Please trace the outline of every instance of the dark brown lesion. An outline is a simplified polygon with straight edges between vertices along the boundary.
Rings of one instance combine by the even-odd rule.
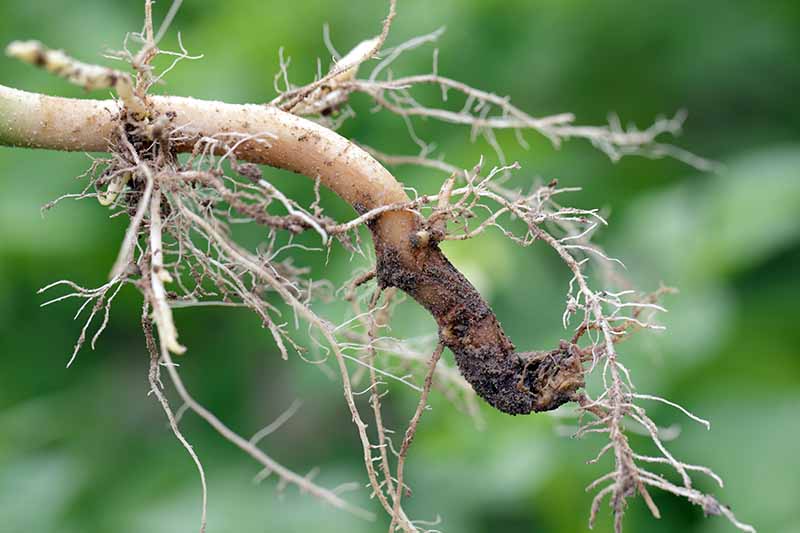
[[[548,352],[517,353],[514,346],[505,334],[495,315],[472,284],[451,264],[440,250],[437,240],[426,234],[420,222],[406,239],[385,238],[380,223],[372,227],[377,259],[376,273],[380,287],[397,287],[410,295],[430,312],[438,323],[441,342],[452,351],[460,371],[478,395],[498,410],[513,415],[550,410],[576,398],[577,392],[584,384],[580,355],[569,343],[564,342],[555,350]]]

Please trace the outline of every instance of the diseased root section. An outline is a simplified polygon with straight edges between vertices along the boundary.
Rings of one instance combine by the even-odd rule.
[[[584,371],[579,352],[575,346],[562,341],[558,349],[546,352],[519,353],[522,364],[521,376],[517,385],[519,389],[535,396],[536,400],[533,406],[534,411],[550,410],[570,401],[575,401],[578,397],[576,393],[577,389],[584,387]]]
[[[570,351],[568,346],[541,358],[527,354],[515,354],[513,345],[505,334],[492,310],[472,285],[446,258],[433,238],[420,239],[421,229],[399,242],[407,247],[391,246],[377,230],[373,232],[377,255],[377,278],[381,287],[397,287],[410,295],[430,312],[438,324],[440,341],[453,352],[460,371],[478,395],[498,410],[514,415],[555,409],[564,403],[576,399],[575,392],[583,386],[583,370],[578,356]]]

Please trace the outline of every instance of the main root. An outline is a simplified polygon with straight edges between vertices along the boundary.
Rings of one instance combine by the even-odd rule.
[[[693,488],[690,470],[722,482],[710,469],[678,461],[665,447],[657,427],[638,402],[654,400],[677,406],[656,396],[638,394],[615,347],[637,330],[661,328],[650,320],[665,289],[644,296],[632,290],[596,290],[590,286],[585,266],[596,257],[605,268],[611,259],[589,241],[595,229],[607,223],[597,210],[563,207],[555,198],[574,189],[559,188],[556,181],[524,191],[503,186],[518,164],[507,164],[494,132],[513,129],[524,146],[523,131],[534,131],[557,144],[572,137],[586,139],[613,159],[628,155],[675,158],[705,170],[713,163],[656,139],[679,130],[685,115],[658,120],[649,129],[623,128],[615,118],[605,126],[576,126],[570,113],[535,119],[501,97],[439,75],[436,53],[432,74],[394,78],[387,69],[400,54],[437,39],[441,31],[413,39],[389,51],[366,79],[357,78],[358,67],[381,51],[397,8],[393,0],[379,36],[361,43],[316,81],[298,88],[289,82],[287,62],[280,61],[285,88],[269,105],[238,105],[148,93],[179,60],[191,58],[181,42],[173,65],[156,77],[150,65],[166,27],[153,31],[151,0],[145,0],[145,25],[137,54],[125,50],[117,54],[136,70],[136,80],[125,72],[84,64],[34,41],[12,43],[7,52],[89,89],[114,88],[121,100],[78,100],[39,95],[0,86],[0,145],[111,154],[91,165],[89,186],[82,192],[61,198],[93,198],[131,220],[107,284],[93,290],[62,280],[47,287],[68,287],[75,292],[54,298],[50,303],[74,297],[85,300],[77,315],[94,301],[71,360],[78,354],[94,317],[103,310],[104,318],[90,345],[105,328],[112,301],[122,286],[135,283],[152,315],[142,318],[151,358],[150,385],[163,407],[176,436],[187,449],[203,477],[205,526],[205,479],[200,461],[179,429],[158,379],[161,364],[186,406],[263,466],[265,475],[271,473],[330,504],[368,518],[373,515],[349,504],[337,494],[279,465],[257,446],[262,431],[249,441],[229,429],[186,391],[171,356],[185,352],[172,316],[173,307],[201,305],[242,306],[256,312],[284,358],[293,350],[306,359],[309,355],[288,333],[290,321],[266,297],[274,292],[294,314],[295,324],[304,321],[321,355],[314,363],[334,359],[348,408],[358,434],[371,491],[391,520],[390,530],[424,531],[431,523],[411,520],[402,505],[405,459],[433,386],[474,416],[474,392],[499,411],[514,415],[551,410],[575,401],[580,419],[576,434],[604,433],[609,439],[594,461],[613,450],[614,469],[589,486],[598,489],[589,517],[593,524],[600,504],[608,495],[619,532],[628,497],[639,493],[655,517],[661,516],[647,488],[656,488],[681,496],[712,514],[721,514],[742,531],[752,531],[714,498]],[[469,239],[492,227],[523,247],[539,241],[555,252],[571,274],[563,323],[579,320],[573,336],[548,352],[517,352],[486,301],[441,251],[441,241]],[[278,245],[277,233],[315,232],[329,249],[335,240],[352,252],[362,252],[359,228],[366,225],[372,234],[375,269],[357,277],[345,298],[353,305],[354,317],[337,327],[316,314],[309,302],[329,285],[309,278],[306,270],[278,257],[297,243]],[[414,156],[394,156],[360,146],[332,131],[352,114],[348,98],[352,92],[364,92],[379,107],[402,118],[421,151]],[[484,174],[483,161],[469,171],[429,157],[432,148],[413,131],[413,116],[470,126],[473,139],[480,135],[494,151],[500,164]],[[431,313],[439,328],[435,351],[378,334],[388,321],[397,288],[406,293]],[[387,378],[419,391],[420,399],[397,452],[380,412]],[[317,199],[308,209],[289,198],[264,178],[258,164],[294,171],[315,180]],[[418,165],[448,174],[438,194],[411,197],[384,165]],[[434,85],[463,98],[462,110],[423,106],[410,93],[419,85]],[[323,215],[318,193],[323,184],[351,204],[359,216],[342,224]],[[255,251],[241,247],[230,235],[230,224],[250,221],[266,227],[268,239]],[[635,453],[628,442],[626,423],[642,427],[661,454],[654,458]],[[598,368],[604,388],[594,399],[584,390],[584,377]],[[680,477],[680,485],[649,471],[642,463],[665,463]],[[363,421],[355,398],[368,392],[375,425]],[[366,310],[355,287],[372,280],[378,282]],[[391,355],[400,373],[379,369],[378,355]],[[441,358],[443,347],[451,349],[461,376]],[[352,388],[366,377],[370,385],[360,393]],[[689,418],[709,424],[679,407]],[[177,0],[166,19],[174,18]],[[158,347],[151,331],[157,326]],[[275,214],[275,204],[287,214]]]

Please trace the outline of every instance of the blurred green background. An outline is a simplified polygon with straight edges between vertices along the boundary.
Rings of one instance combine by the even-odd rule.
[[[536,116],[572,110],[581,123],[602,123],[610,110],[643,128],[659,114],[685,108],[691,113],[679,145],[725,164],[722,172],[701,174],[676,161],[627,158],[615,165],[585,142],[572,141],[556,152],[544,139],[529,134],[530,150],[522,150],[511,136],[500,136],[509,159],[522,162],[515,183],[558,177],[562,184],[584,188],[567,201],[581,207],[605,208],[612,224],[598,238],[627,265],[636,286],[649,291],[662,281],[682,291],[667,299],[666,334],[643,336],[622,350],[640,390],[674,399],[713,422],[710,432],[658,404],[647,407],[657,422],[680,426],[682,435],[668,446],[680,459],[712,466],[728,482],[722,491],[698,476],[697,487],[712,491],[742,519],[765,532],[800,533],[800,330],[797,326],[800,283],[800,2],[756,1],[401,0],[389,45],[447,25],[439,46],[440,73],[507,96]],[[73,179],[89,166],[86,155],[0,149],[0,532],[171,532],[195,530],[199,519],[199,484],[194,466],[167,428],[162,411],[147,393],[147,359],[139,326],[140,298],[131,287],[123,290],[95,352],[85,349],[70,370],[64,367],[80,329],[74,301],[42,309],[36,289],[62,277],[92,287],[104,281],[125,227],[94,202],[66,202],[42,218],[39,207],[64,192],[77,192],[83,185]],[[441,520],[448,532],[585,532],[591,496],[583,488],[609,466],[584,464],[604,442],[597,437],[578,441],[556,435],[560,421],[548,416],[506,417],[482,406],[483,429],[436,394],[413,447],[407,474],[415,495],[407,500],[411,516]],[[264,443],[269,454],[302,473],[319,466],[323,485],[364,479],[357,440],[336,380],[297,358],[281,362],[272,341],[253,316],[233,309],[177,310],[176,321],[189,350],[181,371],[194,394],[233,428],[251,435],[300,397],[304,403],[297,416]],[[321,30],[325,21],[340,52],[376,33],[387,6],[376,0],[318,1],[186,0],[164,44],[174,46],[177,29],[191,52],[205,54],[204,60],[182,63],[158,91],[238,102],[270,100],[280,45],[292,57],[291,78],[299,84],[312,78],[318,56],[328,65]],[[280,493],[273,478],[254,486],[257,465],[196,418],[188,415],[181,426],[208,470],[210,532],[275,531],[384,532],[386,524],[363,522],[289,488]],[[554,255],[540,246],[521,250],[494,232],[445,250],[487,296],[517,347],[544,349],[566,334],[559,325],[567,277]],[[93,62],[103,49],[120,47],[125,32],[141,29],[141,0],[46,1],[4,0],[0,5],[0,42],[33,37]],[[638,499],[628,508],[627,531],[733,532],[722,518],[704,519],[700,509],[669,495],[653,494],[665,518],[653,521]],[[348,122],[341,132],[385,151],[410,154],[414,149],[401,122],[386,114],[371,114],[365,98],[354,100],[361,119]],[[469,166],[492,151],[482,143],[470,144],[465,130],[421,122],[417,129],[456,165]],[[82,92],[35,69],[1,58],[0,83],[28,90],[85,97]],[[318,254],[298,254],[297,261],[340,284],[363,264],[338,247],[326,267]],[[435,333],[433,320],[407,301],[392,332],[400,337]],[[387,402],[388,417],[398,425],[409,416],[416,397],[396,387]],[[425,48],[394,64],[397,75],[430,71],[432,48]],[[440,175],[402,168],[397,175],[422,192],[438,191]],[[311,199],[309,182],[268,170],[267,174],[295,198]],[[353,212],[328,194],[325,204],[339,220]],[[596,531],[611,531],[604,505]],[[342,306],[332,305],[328,316],[340,321]],[[155,6],[158,21],[170,4],[164,0]],[[352,498],[372,507],[363,488]],[[646,441],[634,437],[634,446],[647,451]]]

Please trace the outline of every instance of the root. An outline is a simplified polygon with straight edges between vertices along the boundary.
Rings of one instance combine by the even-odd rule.
[[[36,41],[16,41],[9,44],[5,54],[44,69],[55,75],[63,78],[89,91],[112,88],[119,94],[125,107],[135,114],[143,115],[147,112],[144,102],[134,94],[134,85],[129,74],[116,70],[80,62],[68,56],[62,51],[49,49],[40,42]]]
[[[317,485],[307,477],[302,476],[288,469],[273,459],[257,447],[258,439],[254,438],[249,441],[230,429],[212,413],[191,396],[182,381],[164,340],[160,342],[160,351],[152,352],[157,349],[152,333],[152,323],[145,312],[142,320],[148,348],[151,352],[151,362],[150,379],[151,387],[165,411],[173,431],[197,465],[200,474],[203,491],[203,507],[201,532],[205,530],[207,494],[207,489],[203,467],[192,448],[185,439],[179,429],[175,418],[159,386],[159,363],[164,365],[173,385],[186,408],[199,416],[222,436],[261,464],[267,474],[275,473],[283,483],[295,485],[303,492],[311,495],[335,507],[367,520],[374,520],[374,514],[350,503],[339,496],[336,489],[330,490]]]
[[[577,126],[569,112],[542,118],[531,117],[504,98],[440,76],[435,52],[432,73],[396,78],[387,69],[403,53],[438,39],[440,30],[392,48],[365,80],[357,78],[359,67],[382,50],[396,12],[396,0],[389,0],[389,11],[379,36],[361,43],[312,83],[296,88],[289,83],[288,64],[281,56],[281,73],[286,89],[268,105],[239,105],[147,93],[179,60],[191,58],[181,42],[171,67],[156,77],[149,63],[161,52],[157,46],[181,2],[175,0],[158,33],[152,22],[152,0],[145,0],[145,22],[138,53],[118,52],[136,71],[135,86],[131,74],[83,63],[34,41],[11,43],[7,53],[90,89],[113,88],[120,100],[90,101],[37,95],[0,86],[0,144],[21,147],[110,152],[109,159],[92,165],[90,184],[79,197],[96,196],[101,205],[131,219],[107,284],[91,290],[63,281],[75,291],[46,303],[77,297],[86,300],[77,313],[94,303],[69,363],[73,361],[95,316],[104,309],[106,314],[91,346],[107,323],[110,306],[120,287],[136,278],[146,303],[142,323],[150,356],[149,386],[159,401],[174,433],[199,468],[203,495],[201,532],[205,529],[207,490],[203,466],[184,436],[162,390],[159,374],[162,364],[184,406],[264,467],[259,478],[272,474],[334,506],[371,520],[373,515],[277,463],[256,445],[286,417],[245,440],[188,394],[171,356],[187,350],[180,343],[171,308],[199,305],[248,306],[261,320],[285,360],[293,349],[306,360],[311,360],[289,335],[290,324],[306,323],[320,356],[312,363],[334,362],[359,440],[371,491],[391,520],[390,530],[422,531],[428,523],[411,520],[403,507],[405,460],[433,387],[467,397],[465,410],[476,413],[473,391],[497,410],[513,415],[552,410],[568,402],[578,403],[578,436],[599,432],[610,438],[595,460],[613,450],[614,468],[588,487],[598,490],[590,511],[592,525],[602,502],[609,497],[618,533],[629,497],[639,493],[655,517],[661,516],[647,487],[662,489],[701,506],[706,513],[725,515],[738,529],[753,531],[713,497],[693,489],[691,473],[702,473],[722,483],[710,469],[678,460],[664,445],[660,430],[638,403],[654,399],[676,407],[696,421],[706,422],[666,399],[638,393],[615,347],[636,331],[662,328],[651,321],[663,290],[644,297],[628,289],[617,291],[591,288],[586,271],[591,260],[606,269],[616,261],[590,242],[593,232],[607,223],[597,211],[563,207],[556,197],[576,189],[559,188],[556,181],[526,191],[506,189],[504,183],[519,164],[508,164],[494,132],[511,128],[524,146],[523,130],[545,135],[555,146],[570,138],[586,139],[614,160],[624,156],[673,157],[705,170],[714,164],[657,139],[678,132],[686,116],[682,112],[642,130],[622,127],[614,116],[606,126]],[[566,295],[563,326],[579,321],[571,339],[546,352],[517,352],[493,312],[472,284],[448,261],[438,245],[444,240],[467,240],[488,230],[498,230],[521,247],[541,242],[555,252],[572,275]],[[355,279],[346,294],[356,316],[336,327],[311,310],[311,299],[332,292],[329,282],[309,280],[308,271],[279,256],[300,244],[277,245],[277,232],[315,231],[323,250],[337,240],[352,253],[364,253],[358,229],[367,226],[374,246],[375,268]],[[358,146],[321,124],[336,126],[351,114],[347,98],[354,92],[366,93],[379,108],[399,116],[420,148],[419,155],[394,156]],[[432,147],[413,130],[415,116],[469,127],[472,140],[483,137],[501,163],[484,174],[483,159],[469,171],[431,157]],[[430,312],[438,326],[438,344],[432,355],[378,333],[388,322],[398,288]],[[421,394],[397,452],[380,408],[388,387],[385,376]],[[389,164],[412,164],[448,173],[438,194],[411,196],[379,160]],[[293,171],[315,180],[317,199],[308,209],[289,198],[262,176],[260,164]],[[358,216],[340,224],[321,214],[318,186],[324,185],[352,205]],[[461,110],[419,104],[412,95],[413,88],[431,84],[464,99]],[[230,225],[251,221],[266,227],[267,240],[254,252],[232,241]],[[639,427],[659,451],[655,456],[636,454],[629,444],[626,423]],[[584,389],[584,377],[598,368],[604,388],[594,399]],[[640,465],[668,464],[681,482],[673,484]],[[375,425],[368,428],[356,402],[358,395],[368,395]],[[356,288],[375,279],[370,305],[363,311]],[[440,360],[444,346],[453,352],[460,375]],[[294,315],[285,317],[266,294],[276,293]],[[383,356],[393,359],[404,374],[380,369]],[[370,385],[360,393],[353,388],[363,377]],[[177,153],[191,154],[179,163]]]
[[[439,325],[442,342],[455,353],[463,374],[481,396],[498,409],[513,414],[529,413],[533,411],[554,409],[569,397],[569,390],[555,402],[535,402],[538,391],[522,392],[516,388],[522,366],[494,314],[476,290],[447,260],[434,240],[423,246],[414,245],[422,224],[413,212],[387,209],[369,222],[378,261],[378,280],[383,287],[397,287],[405,291],[431,312]],[[223,132],[235,131],[245,135],[257,135],[268,130],[276,137],[267,147],[255,139],[235,143],[233,153],[237,158],[256,163],[267,164],[315,177],[351,204],[362,214],[374,209],[410,203],[410,199],[393,176],[365,151],[337,134],[314,123],[274,108],[255,106],[242,106],[174,97],[152,97],[154,116],[171,116],[172,127],[184,134],[172,144],[176,151],[195,151],[199,140],[213,138]],[[113,132],[114,122],[110,117],[99,125],[101,131]],[[73,103],[67,99],[54,98],[52,103],[58,107],[68,107]],[[212,145],[211,150],[224,156],[230,149]],[[25,93],[22,98],[34,97]]]
[[[436,241],[415,247],[411,242],[403,248],[392,246],[376,238],[378,280],[383,287],[397,287],[405,291],[427,309],[437,321],[441,342],[453,352],[462,374],[480,396],[497,409],[509,414],[526,414],[536,411],[551,410],[574,398],[574,394],[583,384],[579,359],[569,356],[559,360],[560,364],[549,366],[547,372],[556,374],[551,378],[559,383],[556,389],[543,379],[528,379],[525,375],[526,366],[521,355],[514,352],[514,346],[507,338],[494,314],[476,290],[442,254]],[[527,387],[518,387],[521,381],[526,383]]]
[[[168,419],[171,430],[193,460],[197,468],[200,478],[202,493],[201,520],[200,533],[205,533],[207,522],[207,512],[208,492],[205,472],[202,464],[193,448],[183,435],[178,426],[178,422],[170,407],[168,402],[162,391],[163,386],[160,380],[160,363],[161,359],[153,334],[152,323],[148,317],[147,310],[148,306],[145,302],[142,317],[142,325],[148,350],[150,354],[150,364],[148,378],[151,392],[155,395]]]

